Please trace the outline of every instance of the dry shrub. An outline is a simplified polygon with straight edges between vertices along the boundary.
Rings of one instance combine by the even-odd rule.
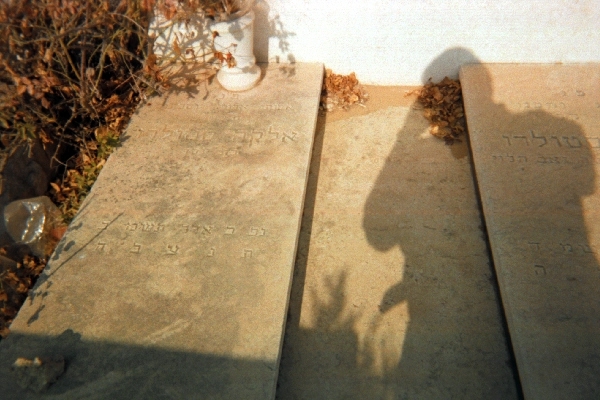
[[[124,126],[131,109],[136,106],[147,86],[142,71],[146,54],[147,12],[138,1],[30,0],[0,2],[0,79],[1,85],[0,122],[3,128],[2,147],[8,147],[12,142],[38,138],[47,141],[60,141],[77,145],[92,137],[95,129],[102,126],[117,132]]]
[[[39,139],[44,143],[54,143],[58,150],[70,147],[76,155],[66,163],[64,171],[67,184],[60,177],[54,185],[70,190],[66,193],[54,190],[55,202],[63,201],[62,209],[69,219],[91,185],[87,185],[102,167],[102,153],[110,152],[107,145],[116,145],[120,134],[140,100],[161,85],[163,78],[151,59],[146,62],[148,46],[147,31],[149,11],[147,1],[109,0],[31,0],[27,1],[7,0],[0,3],[0,151],[7,151],[18,144]],[[76,188],[72,186],[75,175],[85,184]],[[106,138],[105,145],[98,145],[98,136]],[[71,197],[65,206],[64,194]]]
[[[461,86],[459,81],[446,77],[439,83],[435,84],[429,81],[421,90],[417,91],[419,103],[423,104],[423,114],[430,122],[430,133],[435,136],[445,140],[449,144],[459,140],[459,136],[466,131]]]
[[[216,20],[226,20],[231,18],[235,18],[236,15],[243,14],[249,10],[253,4],[253,1],[247,0],[154,0],[146,0],[145,3],[148,8],[156,7],[160,13],[164,15],[169,20],[183,20],[187,18],[192,14],[202,13],[206,17]]]

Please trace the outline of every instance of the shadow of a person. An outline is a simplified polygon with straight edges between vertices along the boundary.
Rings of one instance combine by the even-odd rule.
[[[527,66],[527,72],[519,76],[511,66],[468,66],[461,72],[464,90],[470,90],[465,102],[478,184],[501,294],[524,394],[527,399],[600,398],[600,300],[600,270],[596,256],[598,235],[590,236],[594,224],[586,224],[586,217],[597,215],[599,201],[596,193],[594,142],[591,136],[598,136],[596,125],[581,125],[573,120],[575,112],[585,114],[590,107],[582,92],[572,86],[584,85],[591,90],[598,90],[598,68],[594,79],[594,72],[577,66]]]
[[[493,285],[493,272],[488,260],[484,238],[480,229],[482,224],[468,154],[467,142],[453,144],[451,151],[435,138],[422,139],[415,127],[423,124],[423,117],[417,112],[411,112],[367,199],[364,209],[363,227],[369,244],[380,252],[387,252],[397,247],[405,256],[399,282],[387,289],[381,299],[380,316],[374,320],[373,330],[378,330],[388,312],[400,304],[405,304],[409,317],[399,362],[385,373],[384,379],[393,398],[465,398],[509,399],[518,397],[518,387],[511,364],[511,357],[504,330],[498,296]],[[426,72],[424,81],[460,64],[477,61],[470,51],[458,48],[449,50],[434,60]]]

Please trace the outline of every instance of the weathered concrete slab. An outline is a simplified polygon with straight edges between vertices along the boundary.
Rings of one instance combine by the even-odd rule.
[[[597,183],[600,141],[600,65],[480,65],[463,67],[461,77],[474,159],[491,246],[525,397],[530,399],[600,398],[600,270],[597,257],[600,250],[600,194]]]
[[[466,143],[448,147],[428,133],[428,125],[419,111],[410,107],[415,97],[405,98],[405,88],[370,88],[367,109],[330,114],[319,121],[296,266],[277,395],[277,399],[515,399],[517,392],[495,292],[492,285],[492,271],[481,229],[481,222]]]
[[[166,99],[154,99],[140,110],[128,128],[124,144],[110,158],[83,207],[58,248],[42,278],[11,327],[13,333],[0,344],[0,383],[3,398],[37,398],[18,389],[8,370],[15,357],[63,355],[66,359],[66,372],[47,392],[51,398],[81,398],[266,399],[274,397],[288,299],[312,146],[323,67],[319,64],[297,64],[283,67],[273,65],[265,69],[263,82],[251,91],[234,94],[221,90],[217,83],[191,91],[172,92]]]

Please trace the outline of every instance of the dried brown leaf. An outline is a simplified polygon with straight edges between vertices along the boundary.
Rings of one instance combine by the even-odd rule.
[[[462,96],[460,82],[446,77],[440,83],[436,84],[429,82],[418,92],[418,101],[423,107],[423,116],[430,121],[430,131],[432,135],[442,138],[448,143],[458,140],[459,136],[465,132],[465,128],[464,111],[462,103]]]

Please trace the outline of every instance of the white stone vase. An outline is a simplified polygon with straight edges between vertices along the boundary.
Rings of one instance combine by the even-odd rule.
[[[223,62],[217,74],[217,79],[224,88],[230,91],[242,91],[250,89],[256,85],[260,78],[261,73],[260,68],[256,65],[256,61],[253,50],[254,34],[254,12],[250,10],[242,16],[233,20],[218,22],[210,25],[210,31],[219,33],[214,40],[214,44],[215,50],[224,54],[231,53],[237,64],[233,67],[228,67],[227,62]]]

